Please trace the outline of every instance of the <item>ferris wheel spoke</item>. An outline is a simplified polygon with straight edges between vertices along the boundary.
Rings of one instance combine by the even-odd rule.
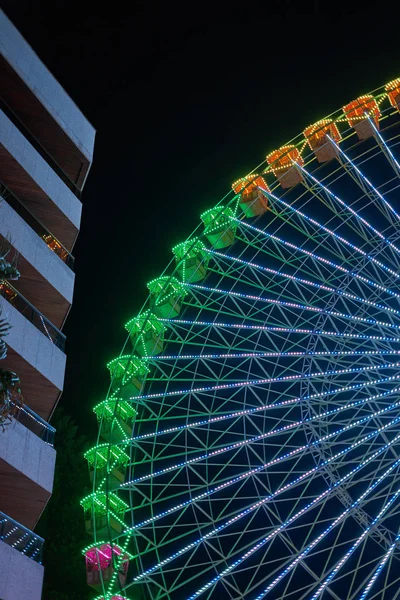
[[[374,519],[369,527],[367,527],[347,552],[331,571],[314,594],[310,600],[316,600],[331,582],[346,562],[352,555],[356,551],[358,547],[374,526],[376,526],[384,516],[394,502],[397,501],[400,494],[400,487],[379,512]]]
[[[279,581],[289,573],[300,561],[304,560],[304,558],[336,525],[345,516],[349,513],[350,508],[348,508],[321,534],[308,545],[306,549],[299,553],[295,560],[274,580],[257,600],[261,600],[272,588],[276,586]],[[201,595],[208,589],[216,584],[220,579],[225,577],[257,551],[269,541],[269,535],[252,546],[250,550],[249,550],[238,559],[237,559],[212,580],[211,580],[190,597],[188,600],[194,600]],[[371,460],[381,452],[387,449],[384,447],[374,453],[369,460]],[[360,467],[365,465],[362,463],[355,467],[356,472]],[[377,485],[382,481],[379,478]],[[400,437],[400,433],[395,439]],[[400,489],[396,494],[400,494]],[[349,473],[353,474],[354,470]],[[365,497],[363,493],[362,498]]]
[[[131,438],[132,443],[161,436],[180,432],[189,429],[218,424],[222,421],[241,418],[246,415],[250,415],[270,410],[278,410],[289,405],[296,404],[300,402],[313,401],[320,403],[323,399],[349,392],[359,390],[366,387],[381,385],[385,383],[394,382],[400,378],[400,375],[396,375],[373,380],[368,380],[354,384],[334,388],[328,391],[282,400],[269,404],[262,404],[253,408],[243,409],[239,411],[217,414],[209,419],[196,420],[192,422],[179,425],[175,425],[159,430],[144,433]]]
[[[319,283],[283,272],[235,257],[215,251],[212,251],[212,255],[219,258],[221,262],[228,261],[236,262],[253,271],[258,271],[268,273],[283,279],[293,282],[295,285],[294,293],[291,294],[298,299],[302,297],[301,286],[308,288],[314,288],[325,293],[334,294],[342,298],[347,298],[357,303],[362,303],[375,308],[394,314],[400,314],[400,312],[390,307],[372,302],[365,298],[338,288],[334,288],[324,283]],[[276,286],[277,284],[271,281],[264,282],[260,281],[256,284],[250,281],[248,282],[244,279],[241,283],[252,285],[263,290],[266,289],[271,293],[272,283]],[[283,284],[274,292],[284,298],[288,296],[288,292],[282,292],[280,288]],[[400,298],[400,295],[390,290],[384,290],[393,297]],[[225,273],[226,278],[236,278],[232,275],[230,276]]]
[[[150,517],[125,530],[125,535],[141,529],[182,509],[186,510],[189,506],[202,500],[240,481],[244,478],[248,477],[275,464],[288,456],[284,455],[282,459],[275,459],[269,464],[260,466],[250,472],[242,474],[215,487],[165,510]],[[400,421],[400,417],[397,417],[357,440],[339,452],[333,455],[328,459],[297,477],[290,482],[285,484],[269,496],[269,501],[297,486],[314,474],[320,472],[328,465],[352,451],[381,433],[389,429],[395,425]],[[380,452],[385,450],[398,440],[400,433],[393,440],[385,444],[371,456],[375,457],[378,456]],[[337,431],[332,435],[338,435]],[[347,428],[351,429],[350,424]],[[304,450],[307,446],[300,449]]]
[[[333,139],[328,136],[330,142],[336,149],[338,154],[338,158],[344,168],[350,175],[366,196],[370,197],[371,201],[380,209],[384,208],[383,213],[388,219],[391,225],[398,224],[400,219],[400,216],[392,206],[357,166],[344,151],[342,147],[336,143]],[[384,142],[382,137],[372,122],[370,121],[375,130],[375,136],[385,147],[385,155],[389,155],[391,152]]]
[[[308,538],[312,537],[313,531],[312,523],[310,523],[309,533],[304,540],[302,549],[296,552],[296,556],[293,561],[293,556],[289,557],[285,564],[275,570],[278,574],[262,592],[253,600],[260,600],[268,595],[285,577],[289,577],[299,565],[306,567],[305,559],[309,556],[310,562],[315,556],[320,563],[319,553],[329,550],[328,555],[325,561],[325,565],[329,564],[331,560],[333,551],[341,545],[347,542],[340,541],[342,531],[346,526],[346,521],[353,516],[354,511],[367,504],[371,501],[370,494],[375,491],[380,484],[385,481],[391,472],[398,468],[399,464],[399,460],[397,460],[381,475],[376,479],[371,481],[366,490],[346,509],[320,534],[310,543]],[[321,542],[335,530],[333,529],[340,527],[336,534],[336,541],[331,541],[329,545],[325,550],[317,551],[315,549]],[[354,585],[354,577],[357,572],[357,566],[353,572],[353,580],[352,584],[348,589],[348,598],[355,596],[349,592]],[[259,563],[258,568],[262,568],[263,562],[262,559]],[[289,594],[285,591],[283,597],[289,597]],[[315,582],[318,582],[319,576],[315,576]],[[321,513],[324,507],[321,505]],[[312,566],[309,561],[308,566]],[[396,473],[392,478],[395,479]]]
[[[376,326],[377,327],[385,327],[399,329],[400,326],[387,321],[383,321],[367,317],[360,317],[354,314],[333,310],[329,310],[317,307],[294,302],[285,301],[232,291],[225,290],[217,288],[211,288],[207,286],[196,284],[184,284],[189,289],[195,290],[202,293],[222,295],[228,298],[232,298],[236,301],[236,305],[240,301],[251,308],[253,302],[266,304],[270,307],[278,307],[286,309],[287,312],[281,312],[281,315],[287,317],[293,313],[296,314],[297,311],[304,311],[316,314],[322,314],[332,317],[341,319],[344,321],[349,320]]]
[[[269,501],[268,497],[261,500],[232,517],[196,540],[185,546],[175,553],[134,578],[135,582],[139,581],[163,567],[190,550],[214,536],[218,534],[241,519],[258,509]],[[327,499],[330,495],[334,494],[336,489],[341,485],[347,481],[370,462],[372,458],[370,458],[349,472],[331,487],[326,489],[314,499],[303,506],[300,511],[292,510],[293,514],[288,519],[273,530],[265,539],[265,543],[269,542],[277,535],[294,523],[298,519],[313,509]],[[389,468],[375,481],[373,482],[354,505],[342,514],[347,514],[357,505],[389,475],[400,463],[400,459],[391,464]],[[371,456],[375,459],[377,455],[376,452]]]
[[[400,165],[389,146],[385,141],[383,137],[371,119],[370,122],[374,130],[375,139],[379,145],[381,150],[391,166],[398,178],[400,178]]]
[[[190,326],[190,332],[195,327],[202,327],[220,329],[249,331],[274,333],[281,334],[290,333],[294,334],[332,337],[347,340],[380,341],[386,341],[392,343],[400,342],[400,337],[376,336],[361,334],[355,332],[339,331],[335,330],[331,331],[327,331],[318,329],[308,329],[292,327],[266,326],[256,322],[252,325],[248,323],[230,323],[214,321],[188,320],[186,319],[162,319],[161,321],[167,323],[172,328],[176,330],[181,326],[187,331],[186,326]],[[183,342],[185,338],[180,336]]]
[[[262,193],[272,202],[272,209],[274,209],[275,204],[283,207],[284,211],[282,214],[276,210],[273,212],[279,217],[285,217],[287,212],[289,217],[285,220],[291,225],[295,226],[289,216],[295,217],[296,221],[306,237],[311,239],[315,236],[313,232],[326,234],[323,239],[318,242],[318,246],[323,246],[325,250],[327,242],[330,241],[329,249],[334,256],[342,261],[351,259],[352,255],[357,254],[374,264],[377,268],[385,273],[389,273],[397,279],[400,275],[373,255],[347,239],[343,236],[324,225],[283,199],[270,192],[261,189]],[[348,250],[349,254],[343,254],[344,249]],[[380,198],[380,193],[376,191]]]
[[[328,281],[330,274],[330,280],[335,272],[339,272],[341,276],[347,275],[370,286],[390,294],[385,286],[380,283],[376,269],[374,275],[369,274],[365,276],[336,262],[307,249],[296,245],[251,224],[233,217],[232,221],[238,224],[243,234],[243,238],[237,237],[244,243],[254,245],[261,252],[266,253],[265,242],[267,239],[271,245],[268,249],[268,254],[271,253],[273,248],[277,250],[273,254],[274,258],[286,264],[291,264],[294,260],[298,261],[299,259],[311,261],[312,268],[305,269],[305,263],[302,263],[302,270],[307,276],[316,277],[323,281]],[[370,252],[364,256],[368,262],[375,264],[385,271],[397,281],[400,277],[399,271],[389,267],[380,261],[373,261],[374,253]],[[372,276],[376,277],[378,281],[371,279]],[[335,277],[339,277],[338,273]]]
[[[359,600],[365,600],[369,594],[371,590],[377,579],[385,567],[387,563],[391,557],[393,553],[398,546],[400,542],[400,534],[398,534],[395,539],[393,543],[389,548],[387,552],[378,565],[375,570],[373,574],[366,585],[362,593],[359,598]]]
[[[379,239],[386,244],[386,247],[392,251],[392,260],[395,261],[396,266],[398,266],[397,260],[395,257],[400,254],[399,248],[388,238],[351,207],[335,194],[326,186],[309,172],[301,166],[297,165],[296,168],[300,169],[304,176],[303,183],[307,186],[311,193],[315,194],[318,199],[317,190],[322,193],[325,199],[328,200],[329,205],[334,212],[336,211],[335,205],[338,204],[351,214],[356,219],[352,222],[357,225],[357,231],[360,236],[365,242],[369,241],[370,234],[367,232],[371,232]]]
[[[400,362],[395,362],[391,363],[386,363],[375,365],[370,365],[363,367],[353,367],[341,369],[335,369],[324,371],[309,372],[275,377],[261,378],[230,383],[178,390],[170,391],[161,391],[157,393],[135,396],[130,399],[134,401],[146,400],[148,403],[154,400],[161,398],[165,401],[166,397],[185,396],[195,394],[214,392],[220,390],[229,390],[251,386],[261,386],[274,383],[307,380],[311,378],[326,377],[344,374],[359,373],[387,369],[397,369],[400,364]],[[176,406],[175,400],[173,405]]]
[[[218,444],[213,445],[214,449],[212,452],[191,458],[182,463],[179,463],[141,476],[131,481],[125,482],[119,486],[122,488],[133,487],[150,479],[152,480],[156,477],[180,470],[184,467],[207,460],[225,453],[226,452],[237,451],[242,447],[249,444],[295,430],[299,422],[295,422],[271,430],[265,433],[260,434],[252,438],[248,438],[234,443],[227,446],[218,447]],[[400,402],[397,402],[383,408],[360,418],[354,420],[347,424],[324,436],[320,439],[310,444],[302,445],[284,456],[288,456],[292,457],[297,451],[301,452],[304,448],[308,448],[336,437],[343,433],[359,427],[378,417],[398,408]],[[319,421],[327,417],[331,417],[344,411],[367,405],[369,403],[381,398],[386,397],[398,392],[400,388],[398,387],[382,393],[345,404],[305,420],[305,422]],[[152,456],[152,463],[158,462],[156,458]],[[257,469],[263,470],[267,467],[263,465]],[[268,466],[277,462],[276,457]],[[242,476],[238,479],[234,478],[234,481],[239,480]],[[152,502],[156,504],[156,499]],[[246,472],[243,476],[247,476]],[[254,469],[249,472],[254,472]]]
[[[393,350],[370,350],[372,351],[362,350],[306,351],[263,352],[259,351],[252,353],[245,352],[239,353],[233,353],[193,354],[160,355],[151,358],[151,363],[157,365],[165,361],[167,362],[177,360],[181,361],[216,360],[228,359],[231,360],[253,358],[261,359],[266,358],[296,357],[313,356],[329,357],[354,356],[365,356],[394,355],[399,354],[400,350]]]

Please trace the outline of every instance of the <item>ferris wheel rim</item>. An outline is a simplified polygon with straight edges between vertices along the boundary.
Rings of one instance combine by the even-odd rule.
[[[173,260],[172,258],[171,261],[165,269],[162,274],[162,276],[169,273]],[[194,231],[191,236],[189,236],[188,240],[192,239],[198,231],[201,226],[200,224]],[[121,352],[120,357],[125,351],[126,345],[129,341],[129,335],[128,335],[124,346]],[[230,191],[218,204],[217,206],[221,205],[229,195],[231,195]],[[231,199],[228,205],[229,206],[234,203],[237,196],[234,195]],[[172,272],[169,276],[173,278],[177,271],[177,266]],[[147,299],[143,307],[139,314],[141,314],[144,310],[147,305],[148,301]],[[95,493],[96,485],[94,479],[93,486],[93,490]],[[100,440],[101,428],[99,431],[98,444]],[[111,383],[109,393],[106,398],[110,398]],[[298,134],[300,135],[293,139],[297,139],[302,134]],[[133,354],[135,350],[133,347],[132,354]],[[265,160],[264,162],[260,164],[265,164]],[[335,112],[331,114],[336,114]],[[111,447],[111,442],[109,444]],[[327,318],[326,316],[325,322]]]

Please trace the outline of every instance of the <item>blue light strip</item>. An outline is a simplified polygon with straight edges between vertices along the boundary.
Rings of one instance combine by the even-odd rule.
[[[287,307],[291,309],[298,309],[303,311],[307,311],[345,319],[373,325],[378,325],[400,330],[400,326],[391,324],[392,323],[377,320],[372,318],[361,317],[334,310],[328,310],[316,307],[293,302],[286,301],[270,298],[266,298],[258,296],[214,288],[198,284],[183,283],[186,288],[215,293],[223,294],[228,297],[238,298],[248,300],[252,300],[268,304],[272,304],[278,306]],[[396,314],[400,314],[400,311],[393,309],[387,309]]]
[[[345,159],[359,175],[367,184],[370,188],[379,198],[389,211],[393,213],[398,220],[400,219],[400,216],[391,205],[374,186],[349,157],[345,153],[341,147],[328,135],[326,136],[336,148],[342,155]],[[385,146],[387,150],[391,155],[394,161],[396,162],[388,147],[386,145],[383,139],[376,128],[371,119],[370,118],[370,122],[373,126],[379,137],[381,141]]]
[[[400,494],[400,488],[393,495],[390,499],[383,507],[371,523],[371,525],[366,528],[350,549],[342,558],[328,576],[315,593],[310,600],[316,600],[321,594],[333,579],[345,563],[350,557],[371,530],[379,521],[398,497]]]
[[[374,303],[356,295],[344,291],[337,288],[333,288],[324,284],[319,284],[315,282],[266,267],[235,257],[215,251],[209,251],[209,254],[213,256],[218,256],[246,266],[278,276],[305,285],[335,294],[341,297],[349,298],[350,299],[391,313],[400,314],[400,312],[386,306]],[[394,297],[400,298],[400,295],[385,288],[385,291],[390,295]]]
[[[368,380],[364,382],[342,387],[335,388],[329,391],[307,395],[277,402],[273,404],[268,404],[230,413],[191,423],[143,434],[130,438],[132,442],[155,437],[193,428],[197,428],[206,425],[257,413],[269,410],[279,409],[285,406],[291,405],[309,400],[315,400],[352,390],[360,389],[372,385],[377,385],[400,379],[400,375],[373,380]],[[127,485],[133,481],[122,484]]]
[[[390,247],[396,253],[400,254],[399,248],[383,235],[380,231],[375,228],[365,219],[358,214],[358,213],[342,200],[327,187],[325,186],[317,179],[310,173],[300,165],[296,163],[296,168],[300,169],[303,173],[307,176],[322,189],[332,198],[352,214],[356,219],[362,223]]]
[[[297,556],[288,567],[277,576],[261,594],[259,594],[255,600],[262,600],[299,562],[303,560],[316,545],[329,533],[330,533],[337,524],[342,521],[344,517],[348,515],[353,508],[360,504],[361,501],[387,476],[389,471],[396,467],[400,462],[398,459],[390,468],[355,501],[351,506],[341,513],[334,522],[330,525]]]
[[[397,278],[400,278],[400,274],[394,271],[383,263],[367,253],[357,246],[346,239],[320,223],[308,215],[292,206],[271,192],[268,192],[262,188],[258,188],[267,198],[271,198],[284,206],[289,210],[299,215],[300,217],[316,226],[353,250],[365,257],[385,271],[393,275]],[[394,294],[394,292],[387,290],[388,293]]]
[[[384,140],[381,135],[374,123],[373,120],[368,117],[369,120],[375,132],[375,136],[380,140],[386,151],[392,160],[396,168],[395,173],[397,168],[397,175],[400,176],[400,166],[389,147]]]
[[[346,333],[316,329],[309,329],[285,327],[271,326],[253,325],[217,322],[216,321],[212,322],[197,320],[195,321],[191,320],[177,319],[160,319],[160,321],[174,325],[206,326],[207,327],[217,327],[229,329],[233,329],[257,331],[264,331],[280,333],[290,333],[314,335],[318,335],[330,337],[337,337],[351,339],[360,339],[372,341],[400,342],[400,337],[372,336],[364,334]]]
[[[256,227],[244,221],[232,217],[231,220],[236,222],[241,226],[253,231],[260,235],[273,240],[289,248],[305,255],[325,265],[336,269],[374,287],[381,290],[386,291],[386,288],[375,282],[353,271],[351,271],[340,265],[334,262],[324,258],[312,252],[308,251],[267,232]],[[393,272],[399,279],[400,275]]]
[[[250,438],[242,440],[188,460],[151,473],[119,485],[122,489],[128,485],[135,485],[185,466],[199,462],[232,450],[235,450],[245,445],[271,437],[278,434],[292,430],[303,424],[318,421],[324,418],[367,403],[374,400],[388,396],[400,390],[400,388],[395,388],[380,394],[344,405],[309,418],[298,421]],[[347,427],[351,428],[378,415],[380,411],[373,416],[369,415],[360,420],[355,421],[351,426],[347,426],[342,430],[347,432]],[[396,407],[399,403],[395,404],[380,410],[384,411],[391,410]]]
[[[170,355],[158,355],[150,358],[151,362],[156,363],[161,361],[178,360],[232,359],[255,358],[287,357],[318,356],[348,356],[393,355],[400,354],[400,350],[382,350],[360,351],[299,351],[277,352],[256,352],[209,354],[192,354]]]
[[[214,493],[226,488],[241,480],[282,461],[283,460],[294,453],[294,450],[281,457],[275,459],[248,472],[236,477],[200,494],[191,498],[140,522],[132,527],[126,529],[125,533],[129,533],[151,524],[175,512],[209,496]],[[332,461],[357,447],[361,444],[394,425],[400,422],[400,416],[399,416],[360,439],[355,442],[346,448],[308,471],[291,482],[285,485],[269,496],[270,500],[274,498],[281,493],[289,489],[304,479],[317,472]],[[296,450],[302,451],[330,438],[333,435],[337,435],[376,417],[392,410],[400,406],[400,401],[385,408],[342,428],[331,434],[324,436],[312,444],[308,444]],[[394,442],[392,441],[385,446],[388,447]],[[186,464],[182,462],[182,467]]]
[[[194,600],[237,567],[238,565],[242,563],[250,556],[269,541],[269,535],[255,545],[243,555],[226,568],[218,575],[203,586],[186,600]],[[374,453],[368,460],[372,460],[398,440],[400,437],[400,432],[392,441],[386,444]],[[304,478],[305,476],[318,471],[319,467],[315,467],[292,482],[283,486],[282,491],[286,489]],[[321,466],[330,463],[334,459],[343,454],[343,450],[322,463]],[[350,449],[357,447],[360,443],[363,443],[366,439],[370,439],[369,435],[363,438],[363,442],[360,440],[352,445]],[[298,561],[304,559],[304,553],[310,551],[306,549],[296,560]],[[329,532],[326,530],[316,539],[319,541]],[[288,567],[280,574],[284,576],[290,571],[292,567]],[[383,426],[371,434],[375,435],[387,427]],[[256,600],[265,596],[270,589],[266,588],[262,595]],[[350,471],[350,474],[357,472],[359,465]],[[269,586],[274,587],[279,581],[275,580]],[[274,497],[281,491],[279,490],[269,497]]]
[[[133,579],[134,582],[139,581],[160,568],[171,562],[176,558],[184,554],[215,535],[268,502],[269,496],[255,503],[249,507],[199,538],[140,574]],[[366,466],[371,458],[358,465],[334,484],[328,488],[298,512],[283,523],[267,536],[269,541],[304,514],[316,506],[319,502],[327,497],[337,488],[341,485],[352,475]],[[395,463],[390,466],[384,474],[359,497],[355,504],[359,503],[363,499],[400,463],[400,458]],[[297,449],[288,454],[292,456],[300,450]],[[343,515],[349,513],[350,508],[343,513]],[[311,446],[316,444],[315,441]],[[310,447],[308,445],[303,448]]]
[[[167,391],[143,395],[133,396],[128,399],[136,402],[140,400],[171,397],[173,396],[212,391],[231,389],[250,386],[262,385],[284,381],[306,380],[311,378],[316,377],[349,373],[358,373],[373,370],[379,370],[385,368],[394,368],[400,366],[399,362],[393,363],[385,363],[381,365],[376,365],[365,367],[356,367],[344,369],[313,372],[311,373],[296,374],[272,378],[249,380],[239,382],[194,388],[188,388],[183,390]]]
[[[362,594],[358,600],[365,600],[369,593],[373,585],[386,564],[391,555],[398,544],[400,540],[400,534],[396,536],[396,537],[393,543],[389,548],[389,549],[379,564],[374,573],[367,584]]]

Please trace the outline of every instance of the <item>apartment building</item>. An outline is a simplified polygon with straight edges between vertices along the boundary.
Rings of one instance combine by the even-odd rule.
[[[20,276],[16,281],[0,280],[0,316],[11,325],[6,341],[7,355],[0,366],[18,375],[24,404],[0,434],[0,563],[2,567],[0,582],[0,600],[40,600],[43,574],[41,555],[44,541],[33,532],[52,491],[56,454],[53,447],[54,430],[48,421],[62,393],[66,366],[65,339],[62,329],[71,306],[75,279],[73,249],[79,230],[82,210],[81,195],[92,162],[95,130],[2,11],[0,12],[0,245],[10,244],[11,254],[17,253]]]

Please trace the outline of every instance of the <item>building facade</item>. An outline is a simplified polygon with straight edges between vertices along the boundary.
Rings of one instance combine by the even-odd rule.
[[[40,600],[44,568],[41,563],[43,540],[32,532],[52,492],[56,455],[53,447],[54,429],[47,423],[62,392],[66,365],[65,340],[62,329],[72,303],[74,283],[74,262],[72,251],[79,231],[82,206],[80,198],[92,161],[95,130],[4,14],[0,10],[0,252],[7,248],[7,259],[17,256],[18,279],[10,281],[0,278],[0,318],[11,326],[5,339],[7,354],[0,367],[18,375],[23,404],[16,405],[11,417],[0,431],[0,563],[2,567],[0,582],[0,600]]]

